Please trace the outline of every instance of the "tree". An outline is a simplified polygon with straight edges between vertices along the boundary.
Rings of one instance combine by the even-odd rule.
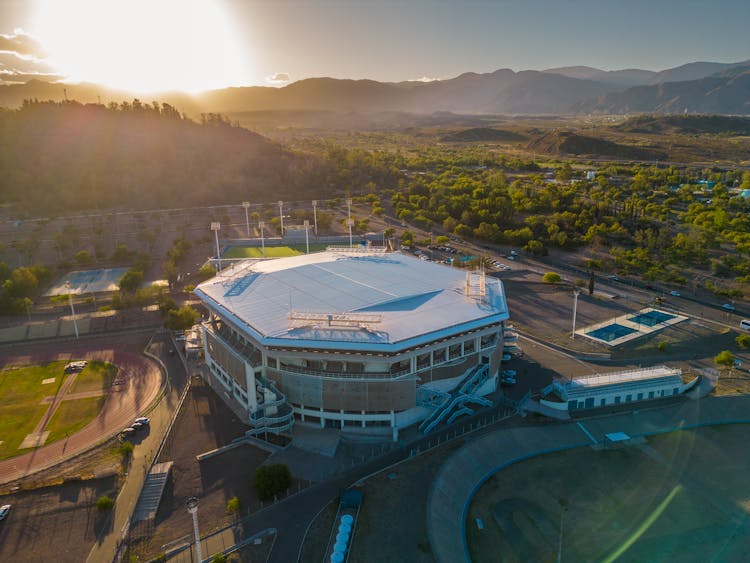
[[[222,553],[218,553],[214,555],[212,559],[212,563],[224,563],[227,561],[225,555]]]
[[[110,496],[105,495],[96,500],[95,506],[97,510],[101,512],[107,511],[112,509],[114,505],[114,501]]]
[[[75,258],[76,262],[80,265],[87,265],[92,262],[92,258],[91,253],[86,250],[82,250],[76,253]]]
[[[242,507],[241,502],[238,497],[234,496],[227,501],[226,510],[229,513],[239,513]]]
[[[741,334],[737,336],[735,340],[738,346],[742,349],[746,349],[750,348],[750,334]]]
[[[272,464],[262,466],[256,469],[253,483],[259,495],[262,500],[269,500],[288,489],[291,484],[291,473],[288,466],[284,464]]]
[[[196,274],[198,281],[201,282],[211,278],[216,275],[217,271],[210,263],[206,263],[200,268]]]
[[[562,280],[561,276],[555,272],[548,272],[543,275],[542,279],[544,283],[556,284],[561,282]]]
[[[121,291],[129,293],[134,293],[140,286],[143,281],[144,275],[142,271],[130,269],[120,278],[119,286]]]
[[[734,363],[734,357],[732,353],[728,350],[724,350],[715,356],[713,360],[715,364],[726,367],[732,367]]]
[[[176,331],[188,330],[189,329],[196,324],[200,316],[199,312],[191,307],[187,305],[177,310],[169,310],[167,314],[167,318],[164,324],[165,328]]]

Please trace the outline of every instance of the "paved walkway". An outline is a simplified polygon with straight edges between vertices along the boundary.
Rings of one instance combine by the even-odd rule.
[[[156,364],[147,358],[116,347],[93,344],[69,342],[57,346],[49,345],[44,352],[34,352],[24,355],[8,356],[3,359],[3,366],[34,364],[73,357],[80,359],[108,361],[118,366],[122,377],[126,382],[119,392],[109,394],[98,416],[85,427],[65,440],[61,440],[26,453],[0,462],[0,483],[8,482],[46,468],[79,454],[117,433],[143,412],[158,396],[162,382],[161,372]],[[60,392],[48,411],[49,417],[63,396],[68,384],[73,382],[70,377],[62,386]],[[46,424],[47,417],[43,417],[41,424]]]
[[[547,453],[589,445],[592,441],[603,442],[607,433],[624,432],[633,437],[647,436],[677,430],[728,423],[750,423],[750,397],[711,397],[698,401],[687,401],[663,407],[652,407],[631,412],[593,418],[587,418],[566,424],[503,429],[483,436],[460,449],[444,464],[435,480],[428,500],[427,515],[428,533],[433,552],[439,562],[453,563],[470,560],[465,539],[465,516],[474,494],[487,479],[499,470],[513,463]]]

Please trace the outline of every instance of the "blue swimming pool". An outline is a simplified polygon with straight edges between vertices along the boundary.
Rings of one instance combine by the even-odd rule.
[[[645,313],[640,313],[628,318],[629,321],[635,323],[644,325],[650,327],[674,318],[677,316],[675,315],[656,310],[652,310]]]
[[[615,323],[604,326],[586,333],[587,336],[608,342],[612,341],[631,334],[638,332],[636,329],[631,328]]]

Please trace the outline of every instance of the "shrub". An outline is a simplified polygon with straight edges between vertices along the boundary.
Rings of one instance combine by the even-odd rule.
[[[663,341],[659,341],[657,345],[657,348],[659,352],[662,352],[666,350],[668,345],[667,342]]]
[[[226,511],[230,513],[238,513],[241,509],[241,502],[238,497],[234,496],[228,500],[226,507]]]
[[[134,447],[132,443],[128,441],[125,441],[120,444],[118,448],[118,452],[125,460],[132,454]]]
[[[714,364],[721,365],[727,367],[731,367],[734,361],[734,357],[732,353],[728,350],[724,350],[714,357]]]
[[[746,334],[741,334],[737,336],[735,340],[738,346],[742,349],[746,349],[750,348],[750,335]]]
[[[548,272],[543,275],[542,279],[544,283],[556,284],[561,282],[562,280],[561,276],[555,272]]]
[[[226,561],[226,557],[221,553],[219,553],[214,555],[212,559],[212,563],[225,563]]]
[[[101,512],[107,511],[112,509],[114,505],[114,500],[106,495],[101,497],[96,501],[95,505],[97,510]]]
[[[281,493],[287,490],[291,484],[291,473],[288,466],[281,464],[273,464],[260,467],[256,469],[253,483],[261,500],[268,500]]]

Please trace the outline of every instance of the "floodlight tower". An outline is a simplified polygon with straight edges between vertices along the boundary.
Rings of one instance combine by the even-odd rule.
[[[217,262],[219,271],[221,271],[221,267],[220,252],[218,237],[218,232],[220,229],[220,222],[211,222],[210,228],[215,234],[216,247],[217,253]]]
[[[312,202],[314,217],[314,231],[316,238],[318,234],[317,219],[317,200],[313,200]]]
[[[247,201],[243,201],[242,203],[242,207],[243,207],[245,211],[246,221],[247,233],[247,237],[250,238],[250,229],[248,213],[248,209],[251,203]]]
[[[66,281],[65,286],[67,289],[68,296],[71,313],[73,320],[74,328],[76,339],[80,338],[79,337],[79,333],[77,325],[77,322],[73,305],[72,298],[72,292],[70,283]]]
[[[306,253],[309,254],[309,220],[304,220],[305,235],[306,243]]]
[[[348,213],[347,222],[349,229],[350,248],[352,248],[352,230],[351,211],[352,199],[347,197],[346,201]]]
[[[278,202],[280,218],[280,228],[282,239],[284,235],[283,212],[283,201],[279,200]]]
[[[200,537],[197,514],[198,508],[198,499],[195,497],[189,497],[186,502],[186,507],[192,518],[195,538],[196,552],[198,562],[203,562],[200,542]]]
[[[261,239],[262,249],[262,255],[265,259],[265,254],[264,235],[264,231],[265,223],[262,221],[259,222],[259,227]]]

